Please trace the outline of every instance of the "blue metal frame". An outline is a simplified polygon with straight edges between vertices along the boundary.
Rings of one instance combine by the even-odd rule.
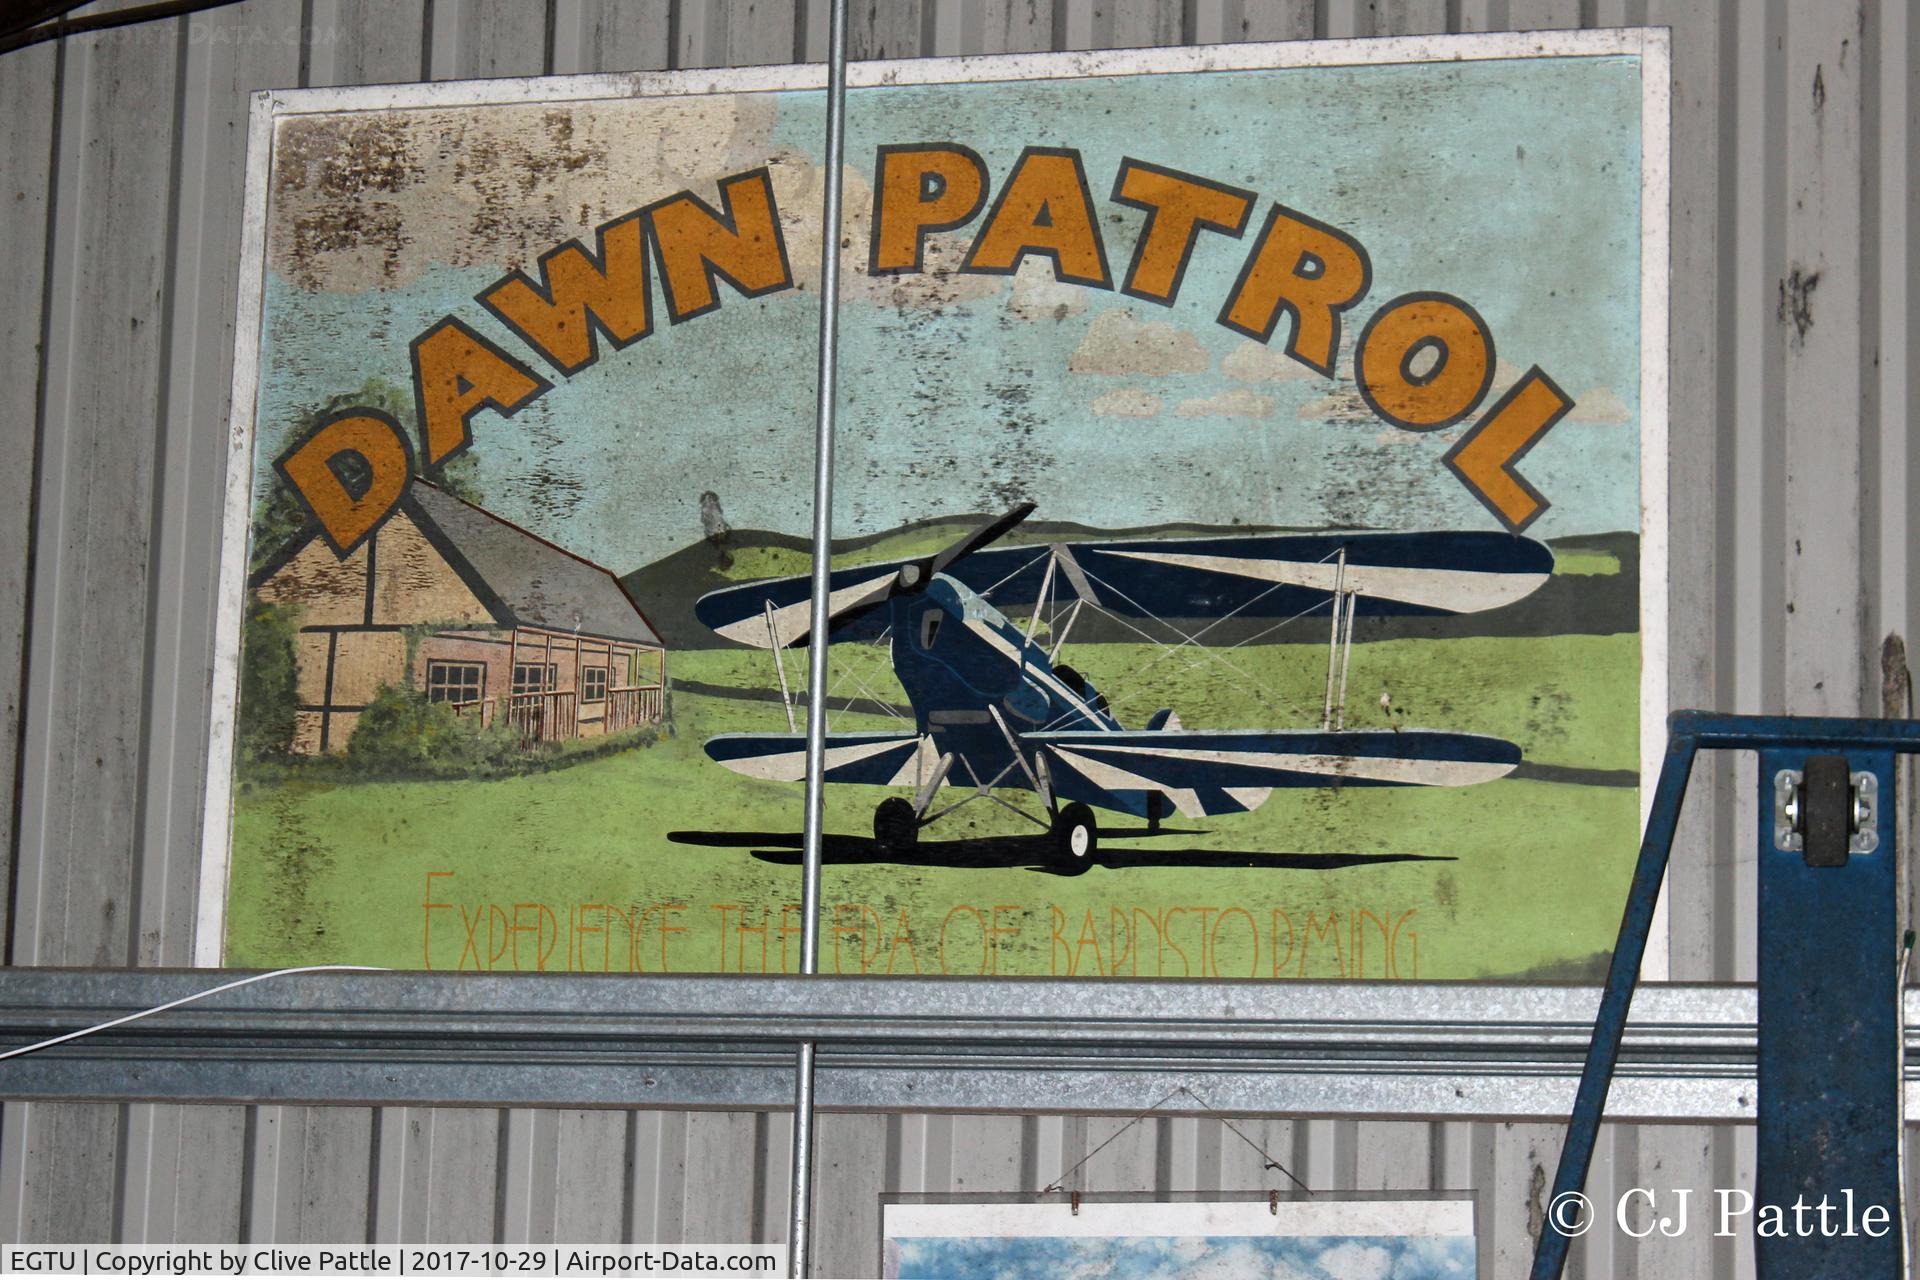
[[[1532,1280],[1560,1280],[1571,1240],[1559,1211],[1583,1188],[1695,755],[1702,750],[1758,751],[1762,804],[1759,828],[1759,1061],[1757,1206],[1816,1205],[1823,1195],[1855,1222],[1872,1206],[1884,1206],[1893,1227],[1886,1235],[1757,1235],[1756,1264],[1761,1277],[1889,1276],[1901,1273],[1898,1179],[1900,999],[1898,966],[1895,755],[1920,753],[1920,721],[1729,715],[1683,710],[1670,716],[1667,748],[1581,1079],[1531,1273]],[[1809,868],[1801,853],[1776,850],[1771,814],[1776,771],[1799,768],[1811,754],[1844,754],[1850,771],[1874,773],[1880,790],[1878,848],[1837,868]]]

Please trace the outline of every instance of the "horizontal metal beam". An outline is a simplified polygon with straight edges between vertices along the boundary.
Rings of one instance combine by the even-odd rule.
[[[399,972],[302,974],[274,979],[0,1064],[0,1096],[10,1099],[755,1109],[791,1106],[793,1045],[816,1041],[819,1105],[826,1109],[1135,1113],[1185,1084],[1168,1111],[1417,1117],[1558,1118],[1568,1114],[1599,998],[1598,987],[1362,983],[818,977],[488,975]],[[1752,1120],[1754,1109],[1756,995],[1750,986],[1654,985],[1638,992],[1607,1109],[1613,1120]],[[209,971],[0,970],[0,1046],[24,1044],[178,999],[237,975]],[[1907,1069],[1910,1107],[1920,1103],[1920,1064]],[[1920,1063],[1920,1033],[1909,1031],[1909,1063]],[[1910,1021],[1920,1021],[1920,1000],[1908,993]]]
[[[1753,749],[1790,739],[1796,746],[1842,750],[1886,749],[1898,753],[1920,753],[1920,720],[1903,720],[1732,714],[1695,710],[1677,710],[1669,716],[1668,724],[1671,736],[1690,739],[1702,749]]]

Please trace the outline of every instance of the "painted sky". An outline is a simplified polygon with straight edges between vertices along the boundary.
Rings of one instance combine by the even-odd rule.
[[[1473,1238],[1275,1237],[1187,1238],[1014,1237],[957,1239],[920,1237],[888,1242],[888,1275],[910,1280],[958,1277],[990,1277],[994,1280],[1470,1280],[1477,1272]]]
[[[1635,58],[1592,57],[865,89],[851,99],[836,532],[857,536],[923,518],[1040,503],[1040,517],[1117,528],[1173,521],[1318,527],[1495,528],[1495,521],[1438,462],[1457,432],[1407,433],[1373,419],[1351,390],[1351,341],[1377,305],[1409,290],[1447,290],[1477,307],[1493,331],[1500,363],[1493,393],[1538,363],[1578,405],[1526,458],[1522,470],[1554,506],[1529,532],[1544,537],[1638,527],[1639,69]],[[406,385],[410,338],[452,313],[515,352],[526,350],[472,300],[506,270],[608,218],[686,187],[712,201],[715,179],[771,160],[799,288],[752,301],[724,292],[721,311],[657,333],[566,380],[509,422],[484,412],[474,422],[478,479],[490,508],[622,573],[700,538],[700,493],[713,489],[734,526],[804,534],[810,525],[822,94],[785,92],[678,104],[640,99],[471,112],[423,111],[285,125],[276,152],[255,483],[308,408],[375,377]],[[1204,234],[1172,308],[1055,281],[1040,258],[1012,278],[935,273],[888,282],[863,278],[874,149],[883,142],[960,141],[983,155],[996,190],[1025,145],[1080,149],[1116,277],[1129,261],[1143,214],[1106,199],[1123,155],[1248,188],[1260,195],[1244,240]],[[1228,289],[1274,200],[1356,236],[1372,257],[1373,286],[1345,324],[1335,380],[1325,379],[1214,323]],[[930,264],[955,263],[979,222],[930,246]]]

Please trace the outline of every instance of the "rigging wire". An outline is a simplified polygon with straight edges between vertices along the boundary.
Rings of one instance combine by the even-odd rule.
[[[1103,615],[1164,650],[1132,675],[1136,677],[1163,658],[1191,646],[1201,658],[1225,668],[1245,682],[1247,691],[1267,709],[1277,714],[1304,715],[1304,711],[1275,691],[1265,690],[1256,678],[1203,645],[1196,644],[1197,636],[1188,636],[1162,619],[1156,619],[1182,638],[1180,645],[1170,645],[1116,614],[1095,604],[1094,608]],[[1130,596],[1107,581],[1087,570],[1087,579],[1140,611],[1145,618],[1155,616]],[[1224,615],[1201,630],[1200,635],[1226,619]],[[1190,662],[1189,670],[1204,670],[1204,662]],[[1294,618],[1305,616],[1319,607],[1317,603]],[[1114,703],[1114,694],[1108,694],[1109,706]]]
[[[1111,707],[1137,698],[1139,694],[1125,691],[1157,663],[1191,646],[1206,660],[1224,666],[1247,682],[1249,692],[1269,710],[1282,714],[1305,715],[1305,709],[1294,706],[1275,690],[1266,690],[1280,705],[1263,697],[1260,682],[1213,652],[1199,641],[1209,632],[1286,584],[1277,582],[1189,635],[1165,620],[1156,617],[1123,592],[1090,571],[1085,571],[1088,581],[1104,587],[1120,599],[1140,610],[1144,617],[1153,618],[1179,637],[1180,643],[1170,645],[1094,602],[1093,609],[1160,648],[1160,652],[1140,667],[1128,673],[1128,684],[1101,691]],[[1265,636],[1317,611],[1325,601],[1316,603],[1262,630],[1256,636]],[[1070,710],[1042,728],[1055,728],[1075,713]],[[1189,661],[1187,670],[1192,671],[1204,670],[1204,663]],[[1316,562],[1323,564],[1337,555],[1337,550]],[[1237,648],[1249,641],[1244,640],[1227,648]]]

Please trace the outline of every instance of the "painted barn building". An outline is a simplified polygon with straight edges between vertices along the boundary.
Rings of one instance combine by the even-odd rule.
[[[344,751],[358,717],[382,686],[409,683],[427,697],[490,725],[504,715],[528,745],[658,723],[663,714],[667,659],[660,638],[613,574],[425,481],[414,480],[395,513],[349,556],[341,560],[315,530],[256,573],[252,587],[262,600],[297,610],[297,710],[294,750],[307,754]]]

